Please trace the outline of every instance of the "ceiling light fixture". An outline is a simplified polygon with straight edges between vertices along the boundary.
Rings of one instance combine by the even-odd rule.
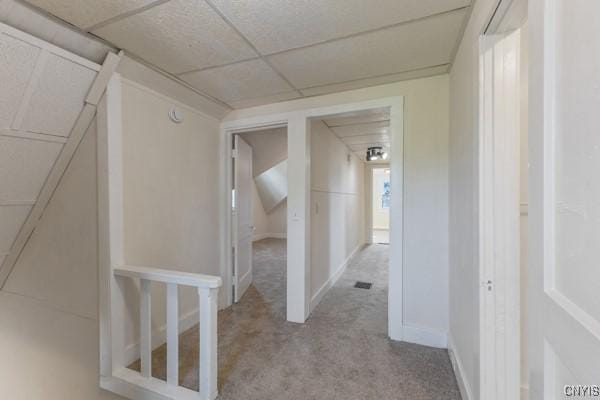
[[[366,161],[387,160],[388,156],[387,152],[384,152],[382,147],[380,146],[374,146],[368,148],[366,154]]]

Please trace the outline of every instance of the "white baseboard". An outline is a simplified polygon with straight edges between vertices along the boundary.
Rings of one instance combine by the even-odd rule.
[[[180,334],[199,323],[199,312],[198,308],[196,308],[181,316],[179,320],[179,332]],[[165,324],[156,329],[151,332],[152,348],[153,350],[165,343],[166,343],[166,322]],[[125,365],[128,365],[140,358],[139,346],[139,342],[135,342],[126,346],[125,351]]]
[[[451,335],[448,335],[448,350],[451,362],[455,375],[459,388],[463,400],[475,400],[470,384],[466,378],[462,363],[460,356],[456,351],[455,345]]]
[[[239,281],[239,289],[235,289],[241,291],[241,295],[243,296],[243,295],[250,285],[252,281],[252,270],[250,270],[244,275],[243,275]]]
[[[404,324],[402,330],[403,336],[402,340],[407,342],[431,347],[442,348],[448,348],[447,333],[433,330],[427,328],[408,325]]]
[[[286,239],[288,234],[284,233],[263,233],[261,234],[257,234],[253,235],[252,242],[256,241],[261,240],[268,238],[282,239]]]
[[[320,287],[311,299],[310,306],[310,310],[311,314],[314,309],[320,302],[326,293],[337,281],[342,275],[351,260],[366,244],[361,244],[356,247],[346,259],[338,268],[334,274]]]

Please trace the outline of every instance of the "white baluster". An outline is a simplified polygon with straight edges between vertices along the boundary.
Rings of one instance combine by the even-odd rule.
[[[168,384],[177,386],[179,382],[178,374],[179,366],[179,351],[178,347],[179,331],[178,325],[179,321],[178,302],[178,284],[170,283],[165,286],[167,286],[167,382]]]
[[[151,281],[143,279],[141,279],[140,304],[140,348],[141,370],[141,375],[145,377],[151,377],[152,365],[151,324]]]
[[[218,289],[202,288],[198,288],[199,302],[199,316],[200,320],[199,327],[200,342],[199,361],[199,382],[200,396],[202,400],[212,400],[216,398],[218,393],[217,384],[217,305]]]

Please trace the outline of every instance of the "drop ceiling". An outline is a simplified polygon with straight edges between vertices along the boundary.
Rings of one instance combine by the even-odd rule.
[[[97,36],[122,49],[180,78],[202,93],[227,104],[234,109],[440,74],[448,71],[465,25],[471,0],[378,0],[375,5],[372,0],[245,0],[27,0],[30,4]]]
[[[330,117],[322,120],[329,128],[357,157],[366,162],[366,150],[370,147],[379,146],[390,155],[390,134],[389,130],[390,120],[389,109],[375,109],[363,111],[348,113]],[[376,163],[381,161],[368,162],[371,163]],[[385,161],[389,162],[389,158]]]

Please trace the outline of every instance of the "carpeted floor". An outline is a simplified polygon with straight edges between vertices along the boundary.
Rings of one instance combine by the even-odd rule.
[[[326,295],[304,325],[285,322],[285,240],[266,239],[254,243],[254,282],[239,303],[219,313],[219,399],[254,400],[308,400],[312,399],[337,400],[409,400],[454,400],[460,397],[446,350],[393,341],[387,339],[387,263],[389,246],[375,244],[367,247],[357,255],[339,281]],[[180,341],[180,379],[182,385],[197,390],[198,338],[196,327],[182,334]],[[166,350],[164,346],[153,352],[153,376],[165,380]],[[374,283],[370,290],[354,288],[356,280]]]

